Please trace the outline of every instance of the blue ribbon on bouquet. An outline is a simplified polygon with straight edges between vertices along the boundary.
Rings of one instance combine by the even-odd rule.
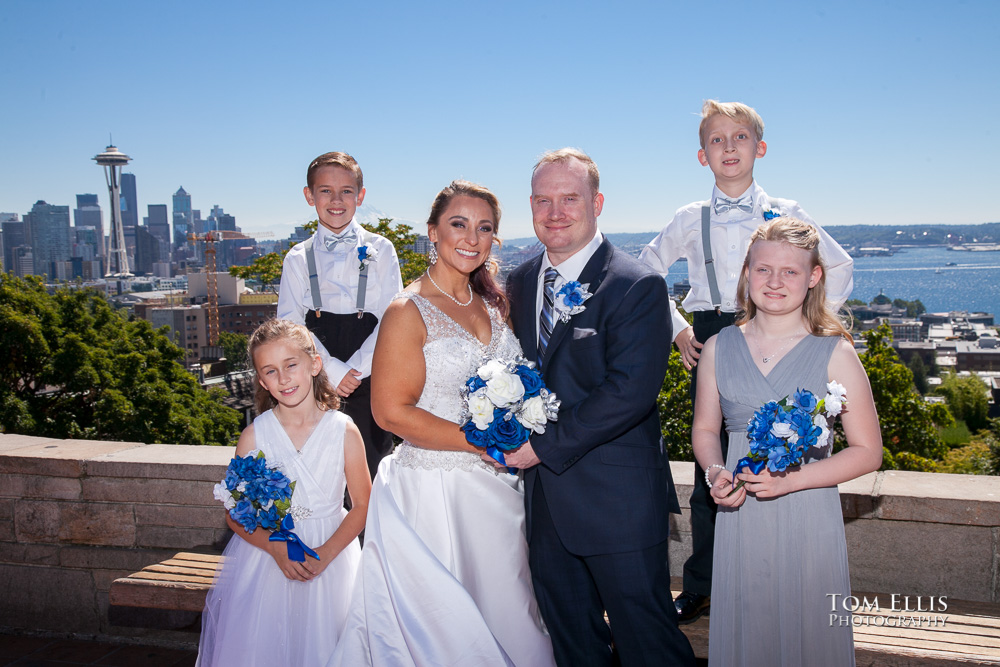
[[[303,543],[301,539],[291,530],[295,528],[293,518],[290,514],[286,514],[282,520],[280,525],[280,529],[272,532],[269,538],[270,541],[285,541],[289,559],[298,562],[304,562],[306,554],[318,560],[321,560],[317,553],[312,549]]]
[[[756,475],[766,468],[768,462],[767,459],[761,460],[755,460],[749,457],[744,457],[737,462],[733,472],[734,482],[736,476],[745,468],[749,470],[752,474]],[[739,481],[734,484],[733,488],[727,496],[731,495],[744,485],[746,481]]]
[[[495,445],[490,445],[486,447],[486,454],[502,465],[507,467],[507,472],[510,474],[516,474],[517,468],[510,467],[506,463],[504,455],[504,451]]]

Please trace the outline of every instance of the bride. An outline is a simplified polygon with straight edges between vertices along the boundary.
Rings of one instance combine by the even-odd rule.
[[[500,208],[496,196],[484,187],[459,180],[440,191],[433,204],[428,222],[431,267],[389,306],[382,321],[372,369],[373,414],[380,425],[405,440],[379,467],[371,495],[362,558],[347,625],[331,665],[553,665],[552,646],[537,609],[528,568],[522,481],[482,460],[457,426],[464,403],[459,390],[486,358],[513,359],[522,355],[518,342],[505,322],[509,307],[505,296],[494,281],[495,263],[489,256],[498,231]]]

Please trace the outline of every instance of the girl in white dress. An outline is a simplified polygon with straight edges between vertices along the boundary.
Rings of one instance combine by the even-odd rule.
[[[261,449],[270,468],[279,467],[296,484],[291,500],[296,535],[319,555],[319,559],[306,555],[304,563],[289,559],[285,542],[269,541],[270,532],[260,527],[249,534],[226,512],[227,523],[235,534],[224,551],[222,570],[206,601],[198,660],[198,666],[272,667],[276,665],[324,666],[336,647],[343,628],[360,555],[357,537],[364,525],[371,486],[361,435],[352,421],[338,409],[340,400],[329,383],[307,328],[284,320],[270,320],[259,327],[250,339],[249,350],[256,373],[256,406],[259,416],[243,431],[235,452],[240,458]],[[351,496],[352,508],[348,513],[343,506],[345,485]]]
[[[522,483],[518,477],[485,462],[458,427],[463,404],[460,388],[487,358],[515,359],[521,354],[519,343],[505,323],[508,301],[493,280],[489,255],[495,242],[500,214],[498,200],[487,188],[457,180],[436,197],[428,223],[428,234],[435,247],[428,272],[408,287],[385,311],[376,348],[372,371],[373,414],[381,426],[405,439],[392,456],[382,461],[374,483],[358,580],[345,632],[331,665],[354,667],[361,665],[545,666],[554,664],[551,645],[537,609],[528,567]]]

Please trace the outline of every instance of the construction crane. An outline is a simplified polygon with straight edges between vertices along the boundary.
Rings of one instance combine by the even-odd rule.
[[[190,242],[205,242],[204,254],[205,258],[203,270],[206,274],[206,282],[208,301],[208,345],[213,346],[218,345],[219,336],[218,293],[216,265],[216,243],[225,240],[250,240],[273,237],[272,232],[247,233],[225,230],[211,230],[201,234],[189,233],[186,239]]]

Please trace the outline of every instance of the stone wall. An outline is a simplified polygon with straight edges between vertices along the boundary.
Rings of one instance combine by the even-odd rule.
[[[112,581],[183,550],[221,551],[229,535],[219,504],[212,497],[212,486],[222,477],[233,448],[60,440],[0,434],[0,626],[54,631],[127,636],[154,636],[191,642],[197,627],[181,632],[150,631],[116,625],[109,620],[108,593]],[[851,564],[852,583],[855,591],[933,596],[1000,603],[1000,477],[885,472],[868,475],[840,486]],[[684,513],[673,520],[670,572],[678,577],[691,547],[687,503],[693,477],[693,463],[673,463],[672,470]]]

